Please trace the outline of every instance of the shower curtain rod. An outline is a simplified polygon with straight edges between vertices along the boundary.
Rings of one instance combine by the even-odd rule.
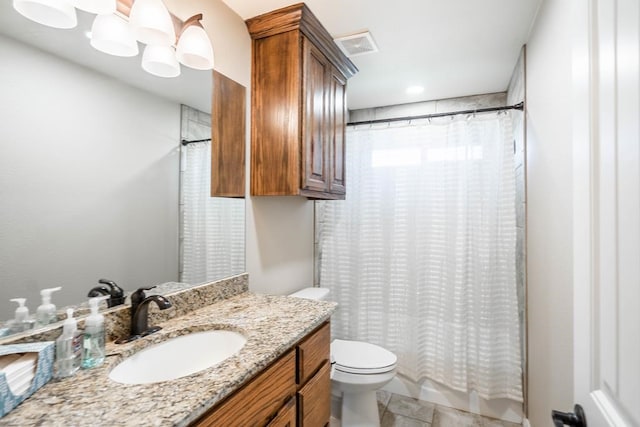
[[[509,106],[495,107],[483,108],[472,110],[467,110],[454,112],[429,114],[425,115],[400,117],[396,118],[370,120],[366,121],[352,122],[347,123],[348,126],[368,124],[389,123],[399,121],[407,121],[421,119],[427,119],[441,117],[489,112],[509,110],[513,109],[518,110],[524,110],[524,101],[517,104]]]
[[[181,144],[184,146],[194,143],[204,142],[211,141],[211,138],[207,138],[209,139],[191,140],[184,140],[186,139],[181,140]]]

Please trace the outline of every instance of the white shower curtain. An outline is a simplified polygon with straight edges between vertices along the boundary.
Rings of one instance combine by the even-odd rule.
[[[211,142],[190,143],[183,148],[182,205],[183,213],[182,272],[180,281],[194,284],[222,278],[244,271],[244,199],[218,198],[210,198],[211,156]]]
[[[347,160],[348,192],[345,201],[317,202],[317,225],[320,285],[330,288],[340,307],[332,319],[334,335],[339,338],[369,341],[384,346],[398,355],[398,372],[417,382],[426,378],[464,392],[475,390],[484,399],[505,398],[522,401],[522,376],[516,284],[515,255],[516,245],[515,188],[511,119],[507,112],[466,117],[462,116],[408,124],[348,129],[347,134]]]

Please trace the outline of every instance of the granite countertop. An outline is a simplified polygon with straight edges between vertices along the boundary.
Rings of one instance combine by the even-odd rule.
[[[80,370],[74,377],[53,380],[0,420],[0,426],[131,426],[135,425],[154,426],[184,426],[196,420],[209,409],[226,397],[280,356],[302,338],[330,317],[335,310],[336,303],[308,300],[284,296],[266,296],[246,292],[159,324],[163,329],[156,333],[128,344],[107,343],[107,356],[104,366],[90,370]],[[189,376],[161,383],[141,385],[123,385],[107,379],[109,372],[124,358],[152,344],[177,336],[211,329],[230,329],[246,335],[247,343],[239,352],[217,365]]]

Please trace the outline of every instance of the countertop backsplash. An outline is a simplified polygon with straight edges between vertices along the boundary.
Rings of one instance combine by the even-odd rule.
[[[149,325],[161,323],[173,318],[178,317],[241,293],[248,291],[248,274],[244,273],[239,275],[185,289],[181,286],[176,287],[180,289],[173,292],[172,282],[158,285],[158,289],[147,291],[147,295],[160,294],[167,297],[173,305],[169,310],[159,310],[154,303],[149,306]],[[131,315],[130,304],[107,309],[101,312],[105,317],[105,323],[107,342],[129,336]],[[0,339],[0,345],[49,341],[54,341],[61,333],[63,323],[59,322],[54,325],[10,336],[6,338]],[[78,319],[78,327],[82,329],[84,325],[84,319]]]

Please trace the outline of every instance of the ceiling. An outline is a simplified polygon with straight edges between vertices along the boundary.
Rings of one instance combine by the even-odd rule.
[[[338,0],[306,0],[308,6],[334,37],[369,29],[379,48],[379,52],[351,58],[360,71],[348,82],[348,108],[357,109],[504,91],[507,86],[521,48],[526,41],[541,0]],[[211,84],[210,73],[198,71],[183,67],[180,78],[166,79],[153,76],[143,71],[140,66],[141,55],[131,58],[117,58],[98,52],[91,47],[84,33],[90,29],[93,15],[78,11],[79,26],[72,30],[57,30],[34,23],[16,14],[10,1],[0,1],[0,33],[93,69],[99,70],[108,76],[172,100],[209,112],[210,102]],[[222,0],[244,19],[295,3],[290,0]],[[425,88],[423,94],[409,95],[404,91],[411,85],[420,85]]]
[[[351,59],[361,71],[348,82],[348,105],[350,109],[356,109],[505,91],[521,48],[525,44],[541,0],[347,0],[306,0],[305,2],[334,38],[364,30],[370,30],[380,52],[355,57]],[[222,0],[244,19],[298,2],[287,0]],[[414,85],[424,86],[424,92],[417,95],[407,95],[406,88]]]

